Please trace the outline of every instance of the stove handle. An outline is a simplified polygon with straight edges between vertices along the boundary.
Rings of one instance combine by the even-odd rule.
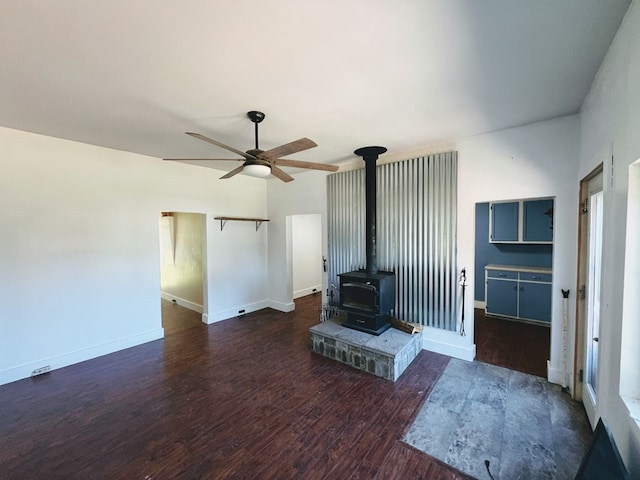
[[[377,289],[374,285],[370,284],[360,283],[345,283],[341,286],[346,287],[350,287],[366,289],[375,292],[373,293],[377,293]]]

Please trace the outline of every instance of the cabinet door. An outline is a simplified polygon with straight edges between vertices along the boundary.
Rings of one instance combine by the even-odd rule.
[[[545,200],[541,200],[523,201],[523,242],[551,242],[553,239],[553,200],[549,199]]]
[[[552,297],[551,284],[540,283],[519,282],[519,317],[525,319],[542,321],[547,322],[551,322],[551,303]]]
[[[491,242],[516,242],[520,239],[518,238],[519,214],[519,202],[504,202],[502,203],[492,203],[490,209],[491,226],[490,239]]]
[[[518,282],[514,281],[493,279],[487,279],[486,302],[486,312],[500,315],[517,317],[517,303],[518,293],[517,288]]]

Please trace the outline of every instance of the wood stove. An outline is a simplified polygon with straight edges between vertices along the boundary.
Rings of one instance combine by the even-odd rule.
[[[355,150],[355,154],[363,157],[365,164],[365,200],[366,242],[366,269],[339,274],[340,282],[340,307],[347,312],[347,319],[343,326],[376,335],[380,335],[390,327],[389,320],[389,314],[395,305],[396,297],[396,289],[395,274],[391,272],[378,271],[377,264],[376,237],[376,162],[380,154],[388,150],[384,147],[371,146]]]
[[[340,279],[340,300],[342,310],[347,311],[347,320],[343,325],[347,327],[378,335],[385,331],[389,328],[388,315],[395,305],[396,296],[395,283],[395,274],[391,272],[384,272],[380,271],[375,274],[369,274],[365,271],[361,270],[338,275]]]

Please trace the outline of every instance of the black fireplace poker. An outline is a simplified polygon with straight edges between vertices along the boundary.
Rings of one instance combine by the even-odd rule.
[[[370,274],[374,274],[378,273],[377,258],[376,235],[376,162],[379,156],[387,151],[387,148],[379,146],[358,147],[353,153],[362,157],[365,163],[365,209],[366,215],[365,222],[366,244],[365,248],[366,260],[366,273]]]

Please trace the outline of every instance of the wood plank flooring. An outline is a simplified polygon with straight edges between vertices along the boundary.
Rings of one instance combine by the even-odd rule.
[[[400,441],[450,358],[423,350],[395,384],[310,352],[308,328],[318,320],[319,295],[296,299],[296,311],[285,314],[268,309],[207,326],[203,324],[167,335],[164,339],[0,387],[0,479],[252,479],[466,479],[470,478]]]
[[[475,309],[474,322],[474,332],[476,348],[476,360],[487,363],[500,366],[545,378],[547,378],[547,361],[550,357],[550,328],[548,327],[486,316],[483,309]]]
[[[162,326],[165,332],[165,335],[187,329],[202,326],[202,314],[198,312],[188,309],[177,304],[164,299],[161,300],[162,318]]]

